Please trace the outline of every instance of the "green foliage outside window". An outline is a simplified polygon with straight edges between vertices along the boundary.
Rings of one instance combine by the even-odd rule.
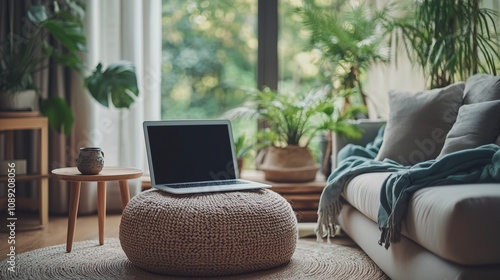
[[[245,100],[246,94],[242,88],[249,87],[255,87],[255,64],[257,53],[256,24],[256,1],[250,0],[232,1],[228,0],[210,1],[202,0],[182,1],[163,0],[163,38],[162,117],[166,119],[181,118],[214,118],[219,116],[225,111],[240,104]]]

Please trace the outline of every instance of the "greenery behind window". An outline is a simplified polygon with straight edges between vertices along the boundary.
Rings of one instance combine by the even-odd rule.
[[[167,119],[190,118],[213,118],[217,117],[230,108],[240,105],[245,99],[245,87],[255,88],[255,64],[257,53],[256,24],[256,0],[225,0],[211,1],[201,0],[183,1],[163,0],[163,66],[162,89],[162,118]]]

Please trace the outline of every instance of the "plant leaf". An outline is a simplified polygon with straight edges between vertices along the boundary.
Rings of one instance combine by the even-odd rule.
[[[39,99],[40,110],[42,114],[48,117],[50,127],[60,133],[62,129],[66,135],[70,135],[74,120],[73,112],[64,99],[59,97],[52,97],[47,99]]]
[[[64,20],[56,19],[49,19],[43,22],[42,25],[49,32],[66,48],[71,52],[86,51],[86,39],[84,31],[82,26],[79,21],[75,18],[67,17],[69,18]]]
[[[116,108],[129,108],[139,94],[134,65],[130,62],[126,61],[121,61],[116,63],[110,64],[106,70],[102,73],[102,65],[98,64],[93,74],[85,79],[85,84],[94,99],[104,106],[109,107],[109,99]]]
[[[27,13],[28,19],[32,22],[36,24],[38,24],[48,19],[47,11],[46,10],[44,5],[33,5],[29,7]]]

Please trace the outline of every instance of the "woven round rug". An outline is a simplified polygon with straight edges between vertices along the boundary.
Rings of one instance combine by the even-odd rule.
[[[0,263],[1,279],[171,279],[175,280],[190,279],[199,279],[190,277],[185,278],[151,273],[134,266],[127,258],[120,246],[120,241],[116,238],[105,239],[105,245],[99,246],[95,240],[75,242],[71,253],[66,253],[65,244],[57,245],[19,254],[16,259],[16,273],[8,272],[9,265],[5,260]],[[294,255],[288,264],[273,269],[246,274],[235,275],[226,277],[208,278],[202,279],[225,279],[229,280],[244,279],[264,279],[268,280],[299,279],[389,279],[361,249],[352,247],[333,244],[319,243],[313,240],[299,239]]]

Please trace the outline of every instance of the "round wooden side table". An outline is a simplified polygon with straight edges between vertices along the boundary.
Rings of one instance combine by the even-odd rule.
[[[70,198],[68,218],[67,243],[66,248],[67,252],[71,252],[75,229],[79,203],[81,184],[81,182],[97,182],[98,190],[98,194],[97,198],[98,202],[98,217],[99,239],[99,244],[104,245],[104,234],[106,211],[106,181],[119,181],[120,190],[121,196],[122,206],[124,209],[130,199],[127,180],[142,177],[143,171],[139,169],[123,167],[109,167],[105,166],[99,174],[95,175],[85,175],[81,174],[76,167],[61,168],[52,170],[52,178],[71,182],[70,194]]]

